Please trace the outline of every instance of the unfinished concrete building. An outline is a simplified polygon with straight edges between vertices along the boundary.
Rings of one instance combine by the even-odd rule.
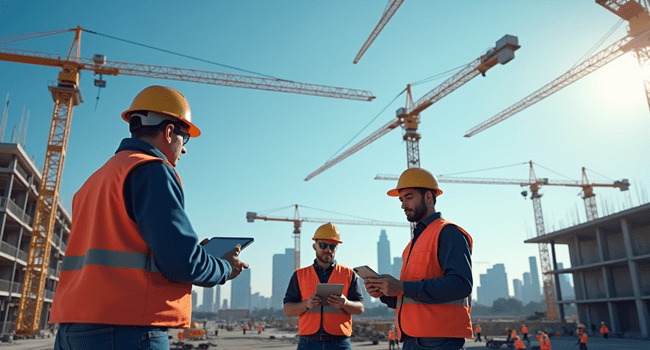
[[[597,332],[601,322],[605,322],[612,334],[628,337],[649,337],[650,330],[650,203],[639,206],[581,224],[527,240],[526,243],[549,243],[554,269],[557,303],[559,308],[567,304],[576,304],[580,321]],[[559,274],[569,274],[573,276],[575,295],[575,300],[562,300],[562,291],[558,289]],[[556,244],[568,245],[571,267],[560,270],[557,269],[555,249]]]
[[[33,162],[29,159],[20,145],[13,143],[0,143],[0,279],[0,318],[2,334],[13,333],[20,299],[32,232],[32,228],[38,195],[38,190],[41,180],[41,174]],[[52,239],[52,246],[48,272],[48,276],[43,297],[43,306],[39,329],[46,328],[50,309],[60,270],[60,261],[62,261],[70,233],[71,217],[59,203],[57,207],[56,221]]]

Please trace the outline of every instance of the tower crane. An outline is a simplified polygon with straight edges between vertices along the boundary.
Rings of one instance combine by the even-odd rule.
[[[362,56],[374,41],[378,35],[400,6],[404,0],[392,0],[383,14],[379,22],[362,47],[355,58],[353,62],[355,64],[360,60]]]
[[[628,35],[584,61],[580,64],[523,99],[467,131],[464,137],[471,137],[499,123],[549,96],[574,82],[613,61],[627,52],[634,52],[642,69],[650,64],[650,16],[647,9],[634,0],[596,0],[597,3],[629,23]],[[650,108],[650,76],[645,76],[643,82],[648,103]]]
[[[399,126],[405,130],[403,138],[406,142],[407,154],[407,168],[420,167],[419,143],[420,135],[417,130],[420,119],[420,113],[430,106],[480,74],[485,75],[486,71],[498,63],[505,64],[514,58],[514,52],[519,48],[517,36],[506,35],[496,42],[496,46],[470,63],[454,75],[422,97],[414,103],[411,96],[410,85],[406,85],[407,99],[405,108],[399,108],[396,113],[396,118],[362,140],[308,175],[304,180],[307,181],[331,167]]]
[[[251,223],[255,220],[293,222],[294,228],[293,234],[294,240],[294,268],[297,270],[300,266],[300,238],[302,221],[303,222],[325,223],[330,222],[335,224],[354,225],[377,226],[410,227],[410,224],[406,223],[391,222],[370,220],[357,220],[335,219],[331,219],[307,217],[300,217],[299,212],[299,205],[295,203],[294,208],[294,218],[261,216],[254,212],[247,212],[246,216],[247,222]]]
[[[578,187],[582,188],[587,220],[592,220],[598,217],[593,187],[609,187],[618,188],[622,191],[627,191],[630,185],[628,180],[624,179],[610,183],[589,183],[586,174],[584,166],[582,169],[582,181],[549,180],[548,178],[538,178],[535,174],[532,161],[530,161],[529,180],[483,178],[441,177],[437,178],[440,183],[488,184],[501,185],[518,185],[524,187],[529,187],[533,204],[537,236],[545,235],[545,231],[542,208],[540,199],[542,195],[538,190],[543,186],[559,186]],[[547,313],[547,317],[554,319],[558,318],[554,286],[552,276],[549,272],[552,270],[551,261],[549,256],[547,243],[539,243],[540,264],[542,272]],[[377,175],[374,179],[381,180],[398,180],[398,177],[393,175]],[[563,310],[561,309],[560,319],[564,319]],[[522,196],[527,197],[527,191],[523,191]]]
[[[48,36],[73,31],[75,35],[65,60],[56,54],[0,47],[0,61],[23,63],[61,68],[56,85],[49,86],[54,102],[54,107],[43,170],[43,178],[39,188],[39,192],[23,286],[15,328],[17,335],[33,335],[38,329],[41,314],[51,248],[51,240],[56,218],[56,211],[72,116],[74,107],[84,102],[79,87],[79,78],[82,70],[91,71],[101,76],[94,84],[100,87],[105,86],[105,81],[101,80],[102,75],[126,75],[246,88],[366,101],[371,101],[375,97],[368,91],[302,83],[291,81],[180,68],[142,64],[106,61],[104,55],[94,55],[93,59],[80,58],[81,35],[83,28],[79,26],[71,29],[15,35],[23,38],[6,41],[2,44],[16,41]]]

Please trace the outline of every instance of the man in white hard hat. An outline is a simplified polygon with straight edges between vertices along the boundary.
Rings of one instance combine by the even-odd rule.
[[[150,86],[140,92],[121,117],[130,124],[131,137],[123,140],[112,158],[89,178],[73,197],[71,231],[50,314],[50,323],[60,323],[54,348],[58,350],[169,349],[167,328],[190,328],[192,285],[211,287],[236,277],[249,265],[239,260],[240,246],[219,258],[212,256],[205,251],[184,210],[184,195],[180,178],[175,169],[189,139],[200,135],[200,131],[192,122],[191,110],[184,96],[172,88],[161,86]]]
[[[319,227],[316,231],[313,238],[314,242],[313,246],[316,256],[313,265],[296,270],[291,278],[284,300],[284,312],[287,317],[299,317],[299,332],[300,338],[297,349],[304,350],[351,349],[350,337],[352,332],[352,315],[359,315],[363,313],[364,306],[360,279],[352,269],[338,264],[334,258],[338,245],[342,243],[339,231],[333,224],[328,223]],[[322,300],[316,293],[316,287],[318,283],[343,284],[343,290],[341,295],[332,294],[326,300]]]
[[[396,327],[399,339],[403,344],[402,350],[421,349],[443,349],[455,350],[462,349],[466,339],[473,338],[472,326],[470,318],[470,296],[473,284],[471,265],[472,238],[460,227],[442,218],[440,213],[435,210],[436,197],[442,194],[436,178],[428,171],[417,167],[405,170],[400,177],[396,188],[388,191],[388,196],[399,197],[408,221],[416,224],[413,233],[413,237],[404,250],[402,258],[403,264],[399,280],[389,275],[383,275],[384,278],[364,279],[365,286],[370,296],[378,298],[389,307],[396,309]]]

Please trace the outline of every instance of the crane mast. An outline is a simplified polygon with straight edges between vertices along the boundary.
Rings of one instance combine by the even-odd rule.
[[[420,163],[419,148],[419,141],[421,137],[417,130],[420,119],[420,113],[430,106],[480,74],[484,74],[497,63],[506,64],[514,58],[514,51],[520,48],[517,37],[510,35],[506,35],[497,41],[495,47],[491,49],[469,64],[437,87],[432,90],[417,101],[413,103],[409,85],[407,85],[407,100],[405,108],[401,108],[396,111],[396,118],[391,121],[356,144],[332,159],[308,175],[304,181],[309,180],[333,166],[399,126],[403,127],[407,150],[407,168],[418,167]]]
[[[372,226],[409,227],[411,224],[394,222],[370,220],[356,220],[334,219],[307,217],[300,217],[298,208],[298,204],[294,204],[294,218],[278,217],[274,217],[258,215],[256,212],[247,212],[246,216],[247,222],[253,223],[256,220],[293,222],[294,226],[293,236],[294,240],[294,269],[300,269],[300,230],[302,222],[325,223],[331,222],[335,224]]]
[[[368,91],[313,84],[308,84],[285,80],[152,65],[106,61],[102,55],[97,55],[92,59],[80,58],[81,33],[85,30],[79,26],[71,29],[27,34],[22,36],[30,38],[43,37],[73,31],[75,36],[66,58],[62,59],[58,54],[6,48],[0,48],[0,61],[23,63],[61,68],[58,77],[58,83],[49,87],[54,103],[54,108],[45,156],[42,181],[40,185],[21,298],[15,327],[16,335],[33,335],[38,331],[41,315],[51,249],[51,242],[56,216],[60,184],[64,165],[74,107],[84,102],[79,89],[79,79],[81,70],[89,70],[97,74],[116,75],[128,75],[236,87],[337,98],[366,101],[376,98]],[[14,39],[3,43],[18,41],[23,39]]]
[[[595,0],[598,4],[606,8],[629,23],[628,35],[584,61],[580,64],[518,102],[485,121],[468,130],[464,136],[469,138],[509,118],[515,114],[533,105],[578,80],[613,61],[627,52],[634,52],[642,68],[648,66],[650,62],[650,17],[647,9],[634,0]],[[644,77],[644,86],[648,103],[650,108],[650,77]]]

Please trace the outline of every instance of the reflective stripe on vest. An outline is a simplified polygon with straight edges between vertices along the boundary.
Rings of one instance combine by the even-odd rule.
[[[115,251],[99,249],[89,249],[85,256],[65,256],[61,266],[61,271],[70,271],[81,270],[84,266],[91,265],[97,265],[120,268],[140,269],[150,272],[159,272],[154,260],[154,256],[133,252]]]
[[[440,304],[424,303],[408,298],[399,295],[396,310],[396,317],[397,333],[400,340],[404,339],[404,334],[413,337],[430,337],[473,338],[473,333],[470,316],[470,304],[469,297]],[[453,224],[441,218],[429,224],[423,231],[413,245],[412,240],[405,248],[402,257],[403,264],[400,276],[400,281],[419,281],[443,277],[444,273],[438,261],[437,251],[438,247],[438,239],[441,231],[446,225]],[[466,236],[471,250],[472,246],[472,239],[466,231],[456,225],[459,230]]]

